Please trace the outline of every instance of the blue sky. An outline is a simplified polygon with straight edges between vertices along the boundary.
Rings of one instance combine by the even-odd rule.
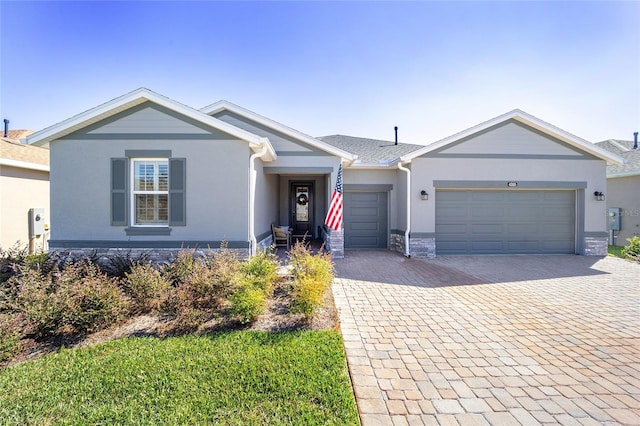
[[[592,142],[610,138],[631,139],[640,126],[640,2],[152,2],[144,1],[0,2],[0,115],[11,120],[11,128],[42,129],[139,87],[146,87],[197,109],[223,98],[314,136],[342,134],[392,140],[393,126],[398,125],[401,141],[428,144],[517,107]]]

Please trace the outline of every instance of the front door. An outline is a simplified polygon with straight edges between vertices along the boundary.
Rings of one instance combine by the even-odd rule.
[[[291,224],[293,236],[301,238],[306,236],[307,239],[313,239],[313,213],[314,199],[313,182],[293,182],[291,185],[291,209],[292,219]]]

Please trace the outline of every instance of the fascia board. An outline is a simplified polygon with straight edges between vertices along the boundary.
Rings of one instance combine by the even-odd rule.
[[[279,132],[329,153],[351,161],[353,161],[358,157],[353,154],[335,147],[280,123],[230,102],[222,100],[201,109],[200,111],[208,115],[213,115],[225,110],[238,114],[258,123],[271,128]]]
[[[513,119],[517,121],[563,141],[573,146],[604,160],[609,164],[621,165],[624,161],[622,158],[557,127],[541,120],[521,110],[516,109],[484,122],[426,146],[418,150],[401,157],[401,162],[410,161],[415,158],[436,150],[455,142],[508,120]]]
[[[50,170],[50,166],[40,164],[10,159],[0,158],[0,166],[6,166],[33,170],[49,172]]]
[[[607,179],[612,178],[630,177],[635,176],[640,176],[640,170],[635,170],[633,171],[607,174]]]
[[[251,144],[259,145],[263,142],[259,136],[246,131],[214,118],[192,108],[144,88],[141,88],[112,100],[31,135],[25,139],[27,143],[37,146],[43,146],[53,140],[64,136],[94,123],[144,102],[149,101],[172,110],[225,133],[243,140]],[[270,153],[275,153],[271,145]]]

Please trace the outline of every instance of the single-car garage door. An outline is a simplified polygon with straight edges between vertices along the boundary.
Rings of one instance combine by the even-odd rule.
[[[344,192],[344,226],[345,248],[387,248],[387,242],[388,192]]]
[[[575,191],[531,190],[438,190],[436,200],[436,253],[441,254],[483,254],[506,253],[575,253]]]

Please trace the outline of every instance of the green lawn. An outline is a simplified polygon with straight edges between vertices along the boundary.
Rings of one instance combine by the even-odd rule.
[[[625,258],[622,253],[622,248],[623,250],[624,246],[608,245],[608,254],[611,256],[619,257],[624,259]]]
[[[243,331],[162,339],[154,338],[133,338],[118,340],[88,348],[63,350],[38,360],[0,370],[0,424],[190,424],[255,425],[298,424],[312,425],[359,424],[358,415],[346,365],[341,336],[337,332],[327,331],[282,332],[278,333]]]

